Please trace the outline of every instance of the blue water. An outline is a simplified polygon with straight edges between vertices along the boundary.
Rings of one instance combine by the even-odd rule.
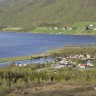
[[[48,34],[41,34],[25,33],[18,33],[12,32],[14,33],[10,32],[0,32],[0,58],[10,57],[21,56],[26,55],[30,55],[42,53],[51,49],[52,49],[65,46],[68,45],[86,45],[95,44],[96,42],[96,36],[82,36],[74,35],[76,36],[69,35],[71,36],[66,35],[62,35]]]
[[[43,64],[47,62],[48,63],[52,62],[54,59],[52,58],[38,58],[40,59],[27,60],[18,61],[14,62],[15,63],[24,65],[22,64],[39,64],[37,63],[42,64]],[[13,64],[14,63],[12,62],[2,62],[1,64],[0,62],[0,67],[3,67],[7,65]]]

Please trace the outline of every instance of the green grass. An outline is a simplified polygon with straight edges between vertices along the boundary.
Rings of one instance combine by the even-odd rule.
[[[50,27],[36,27],[36,28],[31,31],[31,32],[36,33],[47,33],[51,34],[49,33],[55,34],[63,31],[64,30],[60,29],[55,30],[54,27],[51,31]]]
[[[30,60],[40,58],[47,56],[51,56],[50,55],[45,53],[45,54],[31,55],[33,56],[29,55],[31,56],[20,56],[14,57],[4,58],[0,58],[0,62],[13,62],[23,60]]]
[[[41,33],[46,33],[50,32],[49,28],[45,27],[38,27],[34,29],[33,28],[32,32]]]
[[[8,28],[3,28],[2,31],[18,31],[22,30],[22,28],[16,27],[6,27]]]
[[[40,33],[46,33],[57,34],[61,34],[59,33],[63,34],[74,35],[96,35],[96,31],[95,30],[87,31],[85,28],[85,26],[90,26],[91,23],[95,29],[96,27],[96,22],[79,22],[74,24],[73,24],[67,27],[69,27],[73,29],[71,30],[67,30],[69,29],[63,30],[62,31],[62,27],[58,27],[58,29],[57,30],[53,29],[56,27],[52,27],[52,29],[49,28],[51,27],[37,27],[29,32]],[[64,28],[64,27],[63,26],[63,28]]]
[[[85,26],[89,26],[91,23],[94,27],[95,29],[96,27],[96,22],[79,22],[77,23],[76,23],[71,26],[73,28],[72,32],[73,30],[75,34],[80,35],[96,35],[96,31],[92,30],[93,31],[87,31],[85,30]],[[74,30],[74,28],[75,28],[75,29]]]

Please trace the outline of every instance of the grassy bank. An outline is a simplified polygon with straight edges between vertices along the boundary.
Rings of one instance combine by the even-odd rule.
[[[96,46],[66,46],[66,47],[54,50],[51,50],[51,56],[55,57],[59,57],[59,56],[64,57],[71,56],[69,55],[82,54],[89,54],[95,57],[94,58],[96,57]]]
[[[40,54],[27,56],[22,56],[14,57],[4,58],[0,58],[0,62],[12,62],[16,61],[29,60],[36,59],[48,56],[51,56],[49,54],[45,53],[44,54]]]
[[[22,27],[9,27],[5,26],[7,27],[1,29],[1,31],[6,32],[27,32],[34,33],[49,34],[60,34],[75,35],[96,35],[96,22],[76,22],[78,23],[73,23],[68,26],[61,26],[63,27],[57,26],[39,26],[32,28],[23,30],[25,29]]]
[[[54,27],[49,26],[51,27],[37,27],[32,30],[31,31],[31,32],[36,33],[42,33],[55,34],[61,34],[74,35],[96,35],[96,29],[95,31],[96,27],[96,22],[80,22],[73,24],[69,26],[57,27],[56,26]],[[86,29],[87,26],[89,29]]]

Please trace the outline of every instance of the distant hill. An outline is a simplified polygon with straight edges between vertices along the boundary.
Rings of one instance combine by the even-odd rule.
[[[0,26],[1,30],[3,28],[9,27],[7,28],[13,27],[17,27],[16,28],[21,30],[22,31],[29,31],[33,29],[38,26],[38,27],[51,26],[56,26],[60,27],[64,26],[68,26],[74,23],[79,22],[96,22],[96,0],[0,0]]]

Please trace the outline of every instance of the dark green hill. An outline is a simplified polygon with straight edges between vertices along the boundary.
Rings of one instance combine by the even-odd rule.
[[[1,28],[8,27],[8,28],[13,27],[19,28],[23,31],[27,31],[31,30],[35,27],[40,26],[65,26],[78,22],[95,22],[96,20],[96,0],[0,0],[0,26]]]

